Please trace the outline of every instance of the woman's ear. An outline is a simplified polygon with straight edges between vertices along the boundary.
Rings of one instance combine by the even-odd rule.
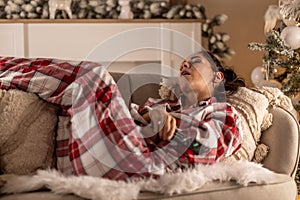
[[[214,75],[215,73],[214,78],[214,83],[218,84],[224,80],[224,74],[221,72],[215,72]]]

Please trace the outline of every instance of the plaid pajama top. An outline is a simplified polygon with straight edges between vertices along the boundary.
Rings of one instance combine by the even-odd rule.
[[[149,143],[147,139],[143,138],[141,127],[136,125],[114,81],[105,68],[94,62],[75,62],[42,58],[31,59],[10,57],[0,57],[0,89],[17,89],[36,94],[45,101],[58,105],[60,109],[56,143],[57,168],[66,174],[101,176],[111,179],[122,180],[132,177],[143,177],[161,175],[169,171],[173,171],[182,166],[199,163],[214,163],[220,158],[234,153],[240,146],[242,137],[237,114],[231,106],[225,103],[215,103],[208,101],[206,105],[194,107],[186,110],[171,109],[170,111],[178,120],[178,126],[181,130],[171,142]],[[188,143],[181,141],[187,138]],[[195,148],[191,148],[195,144],[199,144]]]

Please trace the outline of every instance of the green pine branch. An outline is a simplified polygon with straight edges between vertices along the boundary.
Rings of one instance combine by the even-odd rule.
[[[248,48],[253,51],[264,51],[266,52],[263,57],[263,64],[266,68],[268,67],[269,74],[269,78],[273,78],[278,81],[282,84],[281,90],[283,91],[285,95],[292,97],[300,93],[300,49],[292,49],[285,45],[284,41],[280,37],[280,32],[277,30],[272,30],[266,37],[266,43],[262,43],[252,42],[248,44]],[[280,67],[285,69],[284,73],[275,76],[275,68]],[[300,111],[300,102],[293,102],[294,106],[296,110]]]

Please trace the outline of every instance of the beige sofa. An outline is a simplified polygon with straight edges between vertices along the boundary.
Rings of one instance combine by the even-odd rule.
[[[296,199],[297,193],[297,187],[294,179],[298,164],[299,154],[299,125],[295,115],[279,107],[270,107],[269,112],[273,114],[273,125],[265,131],[261,139],[262,142],[270,147],[267,157],[262,162],[263,166],[279,174],[284,174],[284,176],[278,175],[278,179],[269,184],[251,184],[245,187],[238,184],[232,181],[222,182],[214,182],[207,184],[200,189],[193,192],[177,195],[170,196],[147,192],[144,192],[139,195],[139,199],[189,199],[212,199],[249,200],[254,199],[265,200],[292,200]],[[136,75],[125,75],[118,73],[111,73],[116,81],[124,98],[127,103],[131,102],[142,103],[149,97],[159,97],[158,91],[159,87],[157,84],[161,81],[161,77],[157,75],[142,74]],[[20,194],[6,195],[0,196],[0,199],[7,200],[15,200],[19,199],[26,200],[40,199],[47,200],[57,200],[61,199],[68,200],[72,200],[83,199],[74,195],[57,195],[48,191],[42,190],[40,191]]]

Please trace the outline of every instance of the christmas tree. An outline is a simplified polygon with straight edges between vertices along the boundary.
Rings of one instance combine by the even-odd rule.
[[[266,43],[251,42],[248,46],[250,50],[266,51],[263,57],[263,65],[265,76],[263,82],[256,84],[262,86],[264,85],[269,86],[271,82],[282,90],[285,94],[291,98],[294,106],[297,111],[300,111],[300,26],[300,0],[294,0],[290,1],[285,1],[283,4],[280,0],[278,6],[270,5],[265,15],[265,25]]]

